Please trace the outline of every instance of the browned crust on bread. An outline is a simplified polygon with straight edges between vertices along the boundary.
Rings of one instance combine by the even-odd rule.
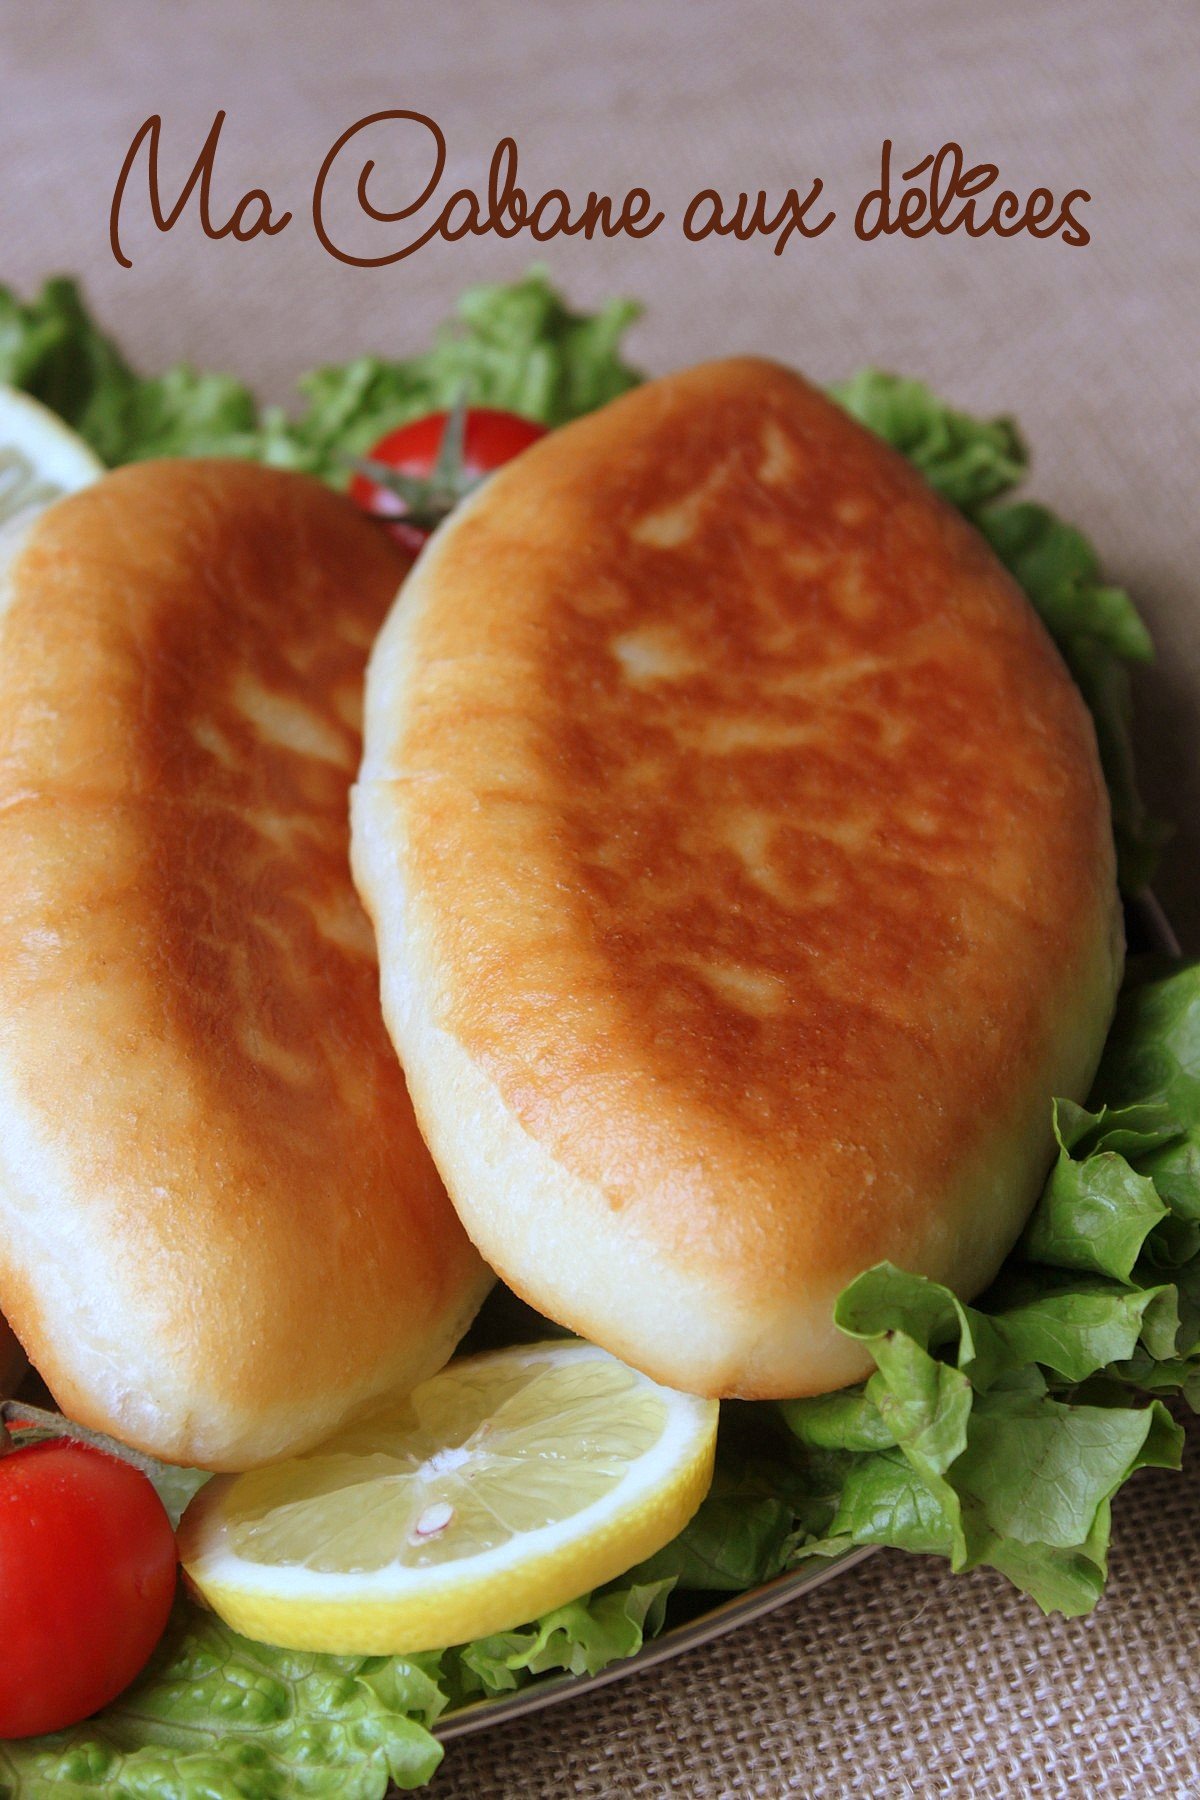
[[[259,1461],[317,1437],[374,1394],[431,1372],[451,1349],[487,1285],[420,1138],[399,1066],[380,1018],[373,936],[349,880],[347,793],[359,757],[361,685],[367,650],[405,569],[396,551],[343,500],[309,479],[234,463],[178,461],[127,468],[53,508],[31,529],[8,573],[0,649],[0,1300],[64,1409],[161,1455],[220,1467]]]
[[[1044,629],[981,538],[896,455],[804,382],[768,362],[734,360],[666,377],[550,438],[499,474],[422,559],[376,653],[369,687],[366,762],[356,805],[355,866],[382,940],[386,1008],[427,1134],[467,1226],[495,1266],[537,1305],[678,1386],[733,1393],[798,1393],[849,1378],[861,1356],[828,1326],[831,1296],[857,1271],[885,1257],[975,1290],[989,1277],[1018,1230],[1048,1161],[1050,1093],[1084,1095],[1110,1015],[1121,959],[1109,814],[1090,719]],[[485,1155],[469,1160],[449,1048],[500,1107]],[[681,1297],[670,1328],[644,1316],[655,1289],[625,1303],[638,1262],[656,1264]],[[532,1181],[532,1146],[562,1180],[527,1218],[518,1189]],[[411,972],[387,995],[402,923],[415,948]]]

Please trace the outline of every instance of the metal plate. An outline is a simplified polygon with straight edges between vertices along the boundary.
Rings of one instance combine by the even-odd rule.
[[[646,1644],[636,1655],[612,1663],[593,1676],[560,1675],[540,1680],[516,1691],[476,1702],[445,1715],[433,1729],[443,1743],[497,1725],[542,1708],[594,1692],[598,1688],[632,1676],[718,1638],[795,1601],[874,1554],[873,1548],[865,1547],[795,1571],[712,1606]],[[1126,921],[1130,952],[1153,950],[1177,956],[1181,954],[1177,939],[1156,899],[1148,894],[1127,906]]]
[[[876,1553],[872,1547],[863,1547],[781,1576],[708,1609],[689,1622],[671,1629],[646,1644],[636,1655],[611,1663],[594,1676],[560,1675],[532,1683],[527,1687],[491,1699],[481,1700],[447,1714],[433,1728],[443,1742],[495,1725],[560,1701],[589,1693],[618,1679],[634,1675],[758,1619],[819,1586]]]

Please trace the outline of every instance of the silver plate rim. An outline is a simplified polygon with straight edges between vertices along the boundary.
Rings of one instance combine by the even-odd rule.
[[[715,1640],[744,1625],[755,1621],[876,1554],[874,1546],[864,1546],[783,1575],[708,1609],[693,1620],[664,1632],[632,1656],[614,1661],[594,1675],[562,1674],[500,1696],[478,1700],[444,1715],[431,1729],[443,1743],[514,1719],[560,1701],[585,1696],[613,1682],[641,1672]]]

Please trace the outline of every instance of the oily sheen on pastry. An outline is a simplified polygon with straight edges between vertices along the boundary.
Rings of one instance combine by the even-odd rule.
[[[1017,1236],[1051,1159],[1050,1096],[1085,1096],[1112,1011],[1123,955],[1107,802],[1090,719],[1042,625],[980,537],[895,454],[798,377],[762,360],[717,362],[654,382],[543,441],[499,473],[437,535],[402,591],[369,666],[364,761],[353,805],[354,870],[380,942],[384,1005],[424,1132],[467,1230],[496,1271],[535,1306],[662,1380],[704,1394],[783,1397],[830,1389],[864,1373],[864,1353],[834,1328],[832,1302],[849,1278],[883,1258],[976,1293]]]
[[[309,479],[233,463],[182,460],[127,468],[50,508],[9,546],[0,584],[0,1305],[65,1412],[165,1458],[225,1469],[261,1462],[312,1442],[378,1394],[425,1378],[448,1356],[490,1280],[456,1219],[421,1137],[380,1013],[373,937],[348,873],[348,789],[359,759],[361,686],[367,652],[406,566],[384,538],[342,499]]]

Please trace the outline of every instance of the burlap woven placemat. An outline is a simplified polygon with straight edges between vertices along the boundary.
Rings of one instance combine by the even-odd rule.
[[[726,1796],[940,1800],[1055,1800],[1059,1796],[1100,1800],[1194,1800],[1200,1789],[1200,1427],[1191,1427],[1184,1476],[1144,1471],[1117,1501],[1109,1591],[1095,1614],[1081,1620],[1046,1619],[1000,1577],[983,1571],[953,1578],[939,1561],[884,1552],[770,1618],[658,1670],[449,1747],[433,1791],[443,1800],[650,1800],[669,1795],[721,1800]]]

